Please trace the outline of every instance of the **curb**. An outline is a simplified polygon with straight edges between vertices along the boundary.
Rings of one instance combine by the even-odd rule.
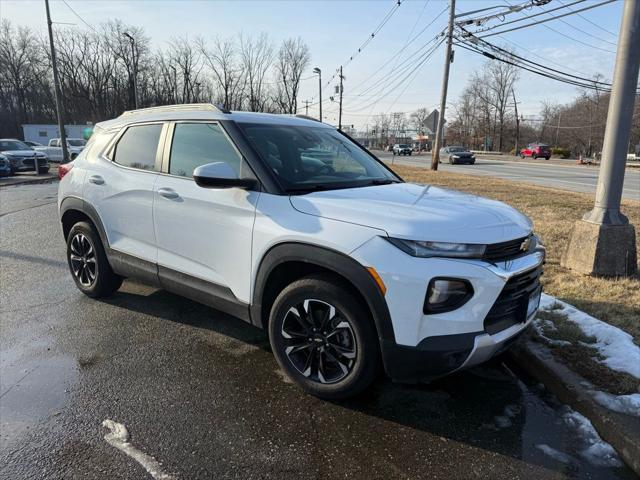
[[[20,178],[12,178],[10,183],[7,183],[0,181],[0,188],[23,185],[28,184],[39,184],[48,183],[57,180],[57,175],[46,174],[37,176]]]
[[[608,410],[596,402],[585,386],[586,382],[583,378],[572,371],[565,365],[557,361],[549,349],[524,338],[509,350],[509,355],[515,360],[522,369],[542,383],[560,400],[589,419],[602,439],[612,445],[623,460],[636,474],[640,475],[640,418],[633,417]]]

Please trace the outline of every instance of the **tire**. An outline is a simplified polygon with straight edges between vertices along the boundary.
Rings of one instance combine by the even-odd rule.
[[[548,160],[551,158],[548,156],[543,157],[546,159],[544,160]]]
[[[38,171],[39,174],[44,174],[48,173],[50,169],[47,167],[45,168],[39,168]]]
[[[94,298],[106,297],[116,292],[123,282],[122,277],[114,273],[109,264],[100,238],[93,226],[87,222],[79,222],[72,227],[67,238],[67,260],[72,277],[78,289],[88,296]]]
[[[409,152],[408,155],[411,156],[412,154],[412,152]]]
[[[356,298],[351,294],[349,286],[330,275],[313,275],[291,283],[278,295],[271,309],[269,321],[269,334],[272,350],[282,370],[305,391],[320,398],[331,400],[344,399],[358,394],[370,385],[375,378],[379,359],[378,340],[371,316]]]
[[[536,153],[533,153],[532,156],[533,159],[537,159],[538,157]]]
[[[523,161],[525,159],[525,155],[523,154],[520,155],[520,156]]]

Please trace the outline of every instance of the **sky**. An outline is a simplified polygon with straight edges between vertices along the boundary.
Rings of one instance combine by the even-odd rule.
[[[321,67],[324,85],[342,64],[344,83],[343,123],[361,128],[372,123],[372,116],[379,113],[410,112],[422,107],[432,110],[439,105],[444,55],[443,45],[409,75],[400,74],[400,68],[423,57],[417,51],[446,27],[448,2],[444,0],[404,0],[380,30],[353,60],[349,60],[396,4],[395,0],[324,1],[218,0],[65,0],[83,19],[78,18],[65,3],[59,0],[49,0],[53,22],[74,23],[78,29],[90,29],[84,22],[94,27],[110,19],[118,18],[129,24],[143,27],[155,48],[165,48],[172,37],[206,38],[267,33],[276,46],[285,38],[301,37],[310,47],[311,63],[301,82],[299,105],[303,106],[306,99],[310,100],[309,115],[317,116],[318,81],[312,72],[313,67]],[[610,80],[613,70],[617,38],[624,0],[618,0],[574,15],[489,38],[494,44],[512,49],[523,57],[588,78],[599,72]],[[522,71],[515,89],[521,115],[532,116],[539,114],[541,102],[567,102],[578,94],[577,88]],[[0,19],[32,28],[45,35],[46,29],[44,0],[0,0]],[[455,47],[455,59],[451,67],[448,106],[453,106],[474,71],[480,69],[486,58]],[[525,0],[457,0],[457,13],[472,11],[491,6],[524,3]],[[325,122],[337,123],[337,103],[326,99],[334,92],[334,81],[323,90]],[[572,3],[577,0],[552,0],[548,5],[507,16],[504,22]],[[570,7],[574,10],[598,4],[604,0],[587,0]],[[521,23],[528,23],[550,17],[545,14]],[[394,89],[394,78],[405,81]],[[490,25],[499,24],[501,20],[493,20]]]

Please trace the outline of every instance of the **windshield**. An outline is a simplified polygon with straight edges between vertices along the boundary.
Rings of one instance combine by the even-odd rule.
[[[27,150],[31,150],[32,148],[24,143],[20,141],[16,140],[0,140],[0,151],[6,151]]]
[[[307,191],[356,187],[401,182],[399,178],[346,137],[334,129],[323,127],[294,126],[259,124],[239,124],[265,162],[273,171],[286,191],[303,193]]]
[[[449,147],[449,151],[452,152],[464,152],[467,150],[463,147],[459,146],[451,146],[453,147]]]
[[[85,146],[86,144],[86,142],[84,140],[80,139],[68,139],[67,141],[68,145],[73,146]]]
[[[405,144],[399,144],[399,148],[409,148],[409,145]]]

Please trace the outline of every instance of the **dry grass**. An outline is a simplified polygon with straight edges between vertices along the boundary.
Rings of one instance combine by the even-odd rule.
[[[573,225],[593,204],[593,195],[571,192],[492,178],[457,174],[396,165],[393,169],[407,181],[443,186],[499,200],[514,206],[532,219],[547,248],[547,260],[543,281],[545,291],[604,321],[622,328],[633,336],[636,343],[640,345],[640,277],[628,278],[601,278],[579,275],[560,266],[560,258],[568,243]],[[624,201],[622,209],[636,227],[637,242],[640,247],[640,202]]]

